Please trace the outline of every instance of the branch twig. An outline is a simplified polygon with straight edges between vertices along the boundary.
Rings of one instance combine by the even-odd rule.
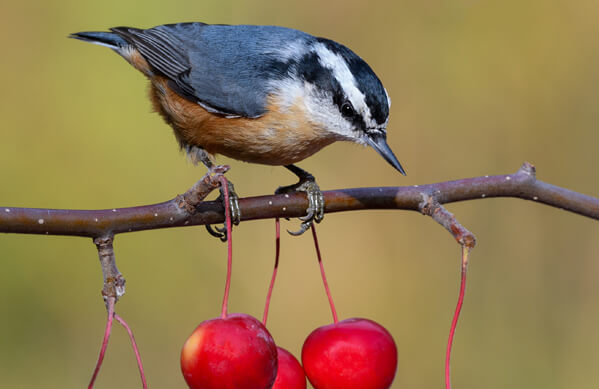
[[[137,207],[102,210],[66,210],[0,207],[0,232],[82,236],[94,237],[136,231],[174,227],[223,223],[224,211],[221,201],[199,202],[218,185],[218,177],[207,175],[185,194],[163,203]],[[599,199],[536,180],[535,169],[530,163],[525,163],[515,174],[478,177],[425,185],[405,187],[385,187],[344,189],[324,192],[326,213],[371,209],[402,209],[419,211],[424,196],[433,197],[439,204],[493,197],[513,197],[529,200],[570,211],[588,217],[599,220]],[[242,220],[266,219],[278,217],[304,217],[308,203],[304,193],[252,197],[239,199]]]
[[[423,200],[420,206],[420,210],[423,214],[431,217],[449,231],[460,245],[464,246],[470,249],[475,247],[476,242],[476,238],[469,230],[462,226],[452,213],[446,209],[434,198],[427,194],[423,194]]]
[[[107,305],[110,298],[114,299],[114,303],[116,303],[120,297],[124,295],[125,291],[125,279],[116,266],[113,244],[114,236],[107,236],[105,237],[95,238],[94,243],[97,248],[103,274],[104,284],[102,291],[102,295]]]

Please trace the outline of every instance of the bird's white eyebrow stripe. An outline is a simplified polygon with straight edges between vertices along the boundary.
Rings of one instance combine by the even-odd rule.
[[[371,114],[365,99],[365,95],[358,89],[356,80],[344,59],[340,55],[333,52],[322,43],[318,43],[314,45],[314,51],[317,55],[322,66],[331,70],[335,79],[337,79],[340,85],[356,110],[360,111],[365,119],[369,121],[371,116]]]

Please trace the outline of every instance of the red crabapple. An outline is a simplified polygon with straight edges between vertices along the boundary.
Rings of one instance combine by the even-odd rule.
[[[202,322],[194,331],[184,344],[181,355],[181,368],[185,379],[190,389],[270,389],[275,381],[277,370],[277,351],[273,338],[259,320],[247,314],[231,314],[223,318],[216,318]]]
[[[278,359],[278,367],[276,379],[272,389],[306,389],[306,377],[303,368],[297,359],[289,352],[281,347],[277,347]]]
[[[367,319],[353,318],[317,328],[308,337],[304,343],[302,351],[302,361],[306,375],[315,389],[386,389],[390,387],[395,376],[397,365],[397,351],[395,343],[391,335],[385,328],[373,321]]]

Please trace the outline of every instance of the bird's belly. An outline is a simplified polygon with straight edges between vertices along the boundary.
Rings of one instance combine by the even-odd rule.
[[[251,127],[238,128],[224,134],[225,136],[219,138],[213,137],[210,142],[206,142],[204,148],[209,152],[215,154],[222,154],[231,158],[248,162],[270,165],[286,165],[296,163],[310,156],[333,142],[309,136],[295,128],[276,127],[261,129],[256,129]]]

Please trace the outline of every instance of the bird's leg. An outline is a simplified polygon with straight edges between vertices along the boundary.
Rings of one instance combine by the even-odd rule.
[[[218,199],[223,202],[224,206],[230,208],[231,218],[234,225],[240,224],[241,214],[238,201],[238,197],[234,189],[234,185],[229,181],[227,180],[229,196],[229,204],[224,204],[225,200],[224,193],[224,188],[220,187],[220,194]],[[222,174],[225,170],[222,165],[215,165],[207,152],[202,149],[198,149],[196,156],[208,169],[209,174]],[[218,237],[221,241],[225,242],[228,240],[226,226],[222,228],[216,227],[213,229],[211,225],[205,225],[207,231],[213,236]]]
[[[278,188],[274,193],[279,194],[293,192],[305,192],[308,199],[307,215],[299,219],[302,221],[300,230],[296,231],[297,232],[287,231],[292,235],[297,236],[302,234],[309,229],[313,222],[319,223],[323,220],[325,207],[324,201],[324,197],[320,189],[315,180],[314,176],[302,169],[292,164],[283,166],[298,176],[299,182],[295,184]]]

